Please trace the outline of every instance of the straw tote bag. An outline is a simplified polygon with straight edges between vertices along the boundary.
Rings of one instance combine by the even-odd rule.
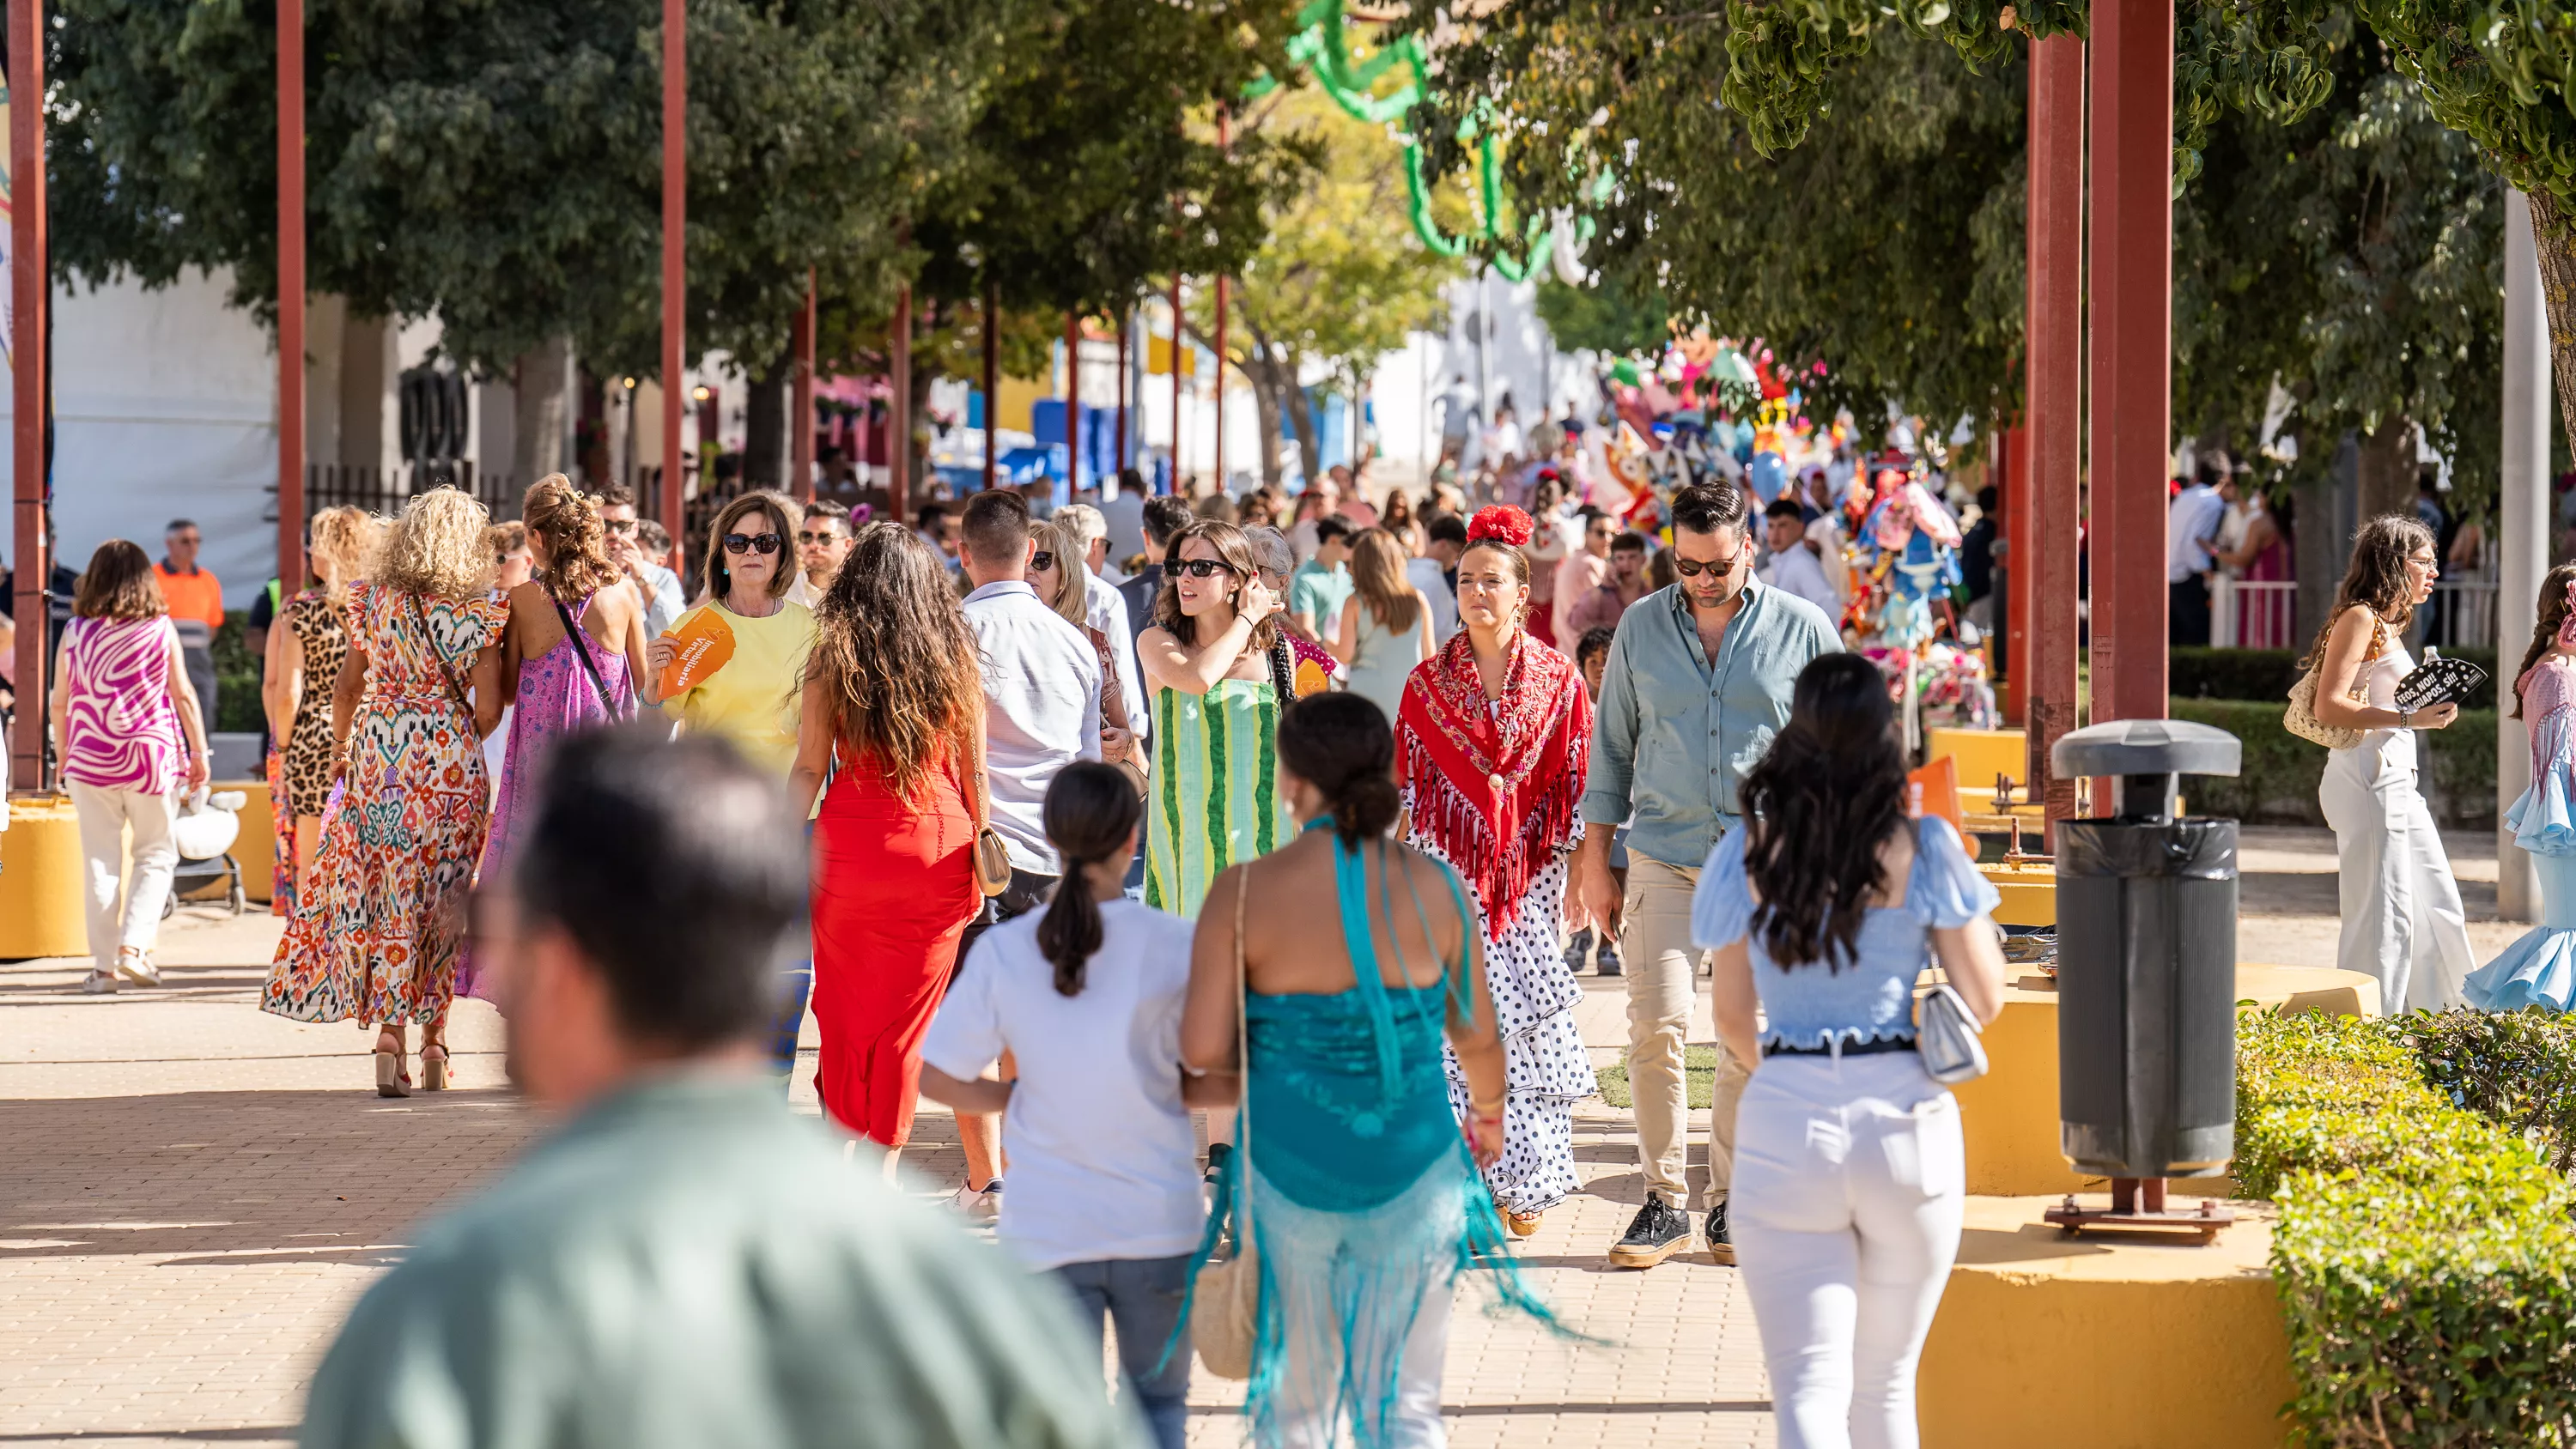
[[[1248,1044],[1244,928],[1250,862],[1240,872],[1236,910],[1234,954],[1238,991],[1238,1078],[1245,1086],[1241,1128],[1232,1166],[1235,1200],[1240,1204],[1232,1255],[1222,1262],[1212,1262],[1198,1270],[1189,1320],[1193,1344],[1206,1369],[1219,1377],[1239,1381],[1249,1380],[1258,1325],[1261,1274],[1257,1241],[1252,1230],[1252,1194],[1248,1176],[1251,1132],[1248,1087]]]
[[[2290,733],[2333,749],[2350,749],[2363,741],[2363,730],[2327,725],[2318,719],[2313,708],[2323,665],[2322,653],[2317,663],[2306,672],[2290,691],[2283,724]],[[2385,652],[2386,627],[2375,619],[2372,643],[2348,697],[2357,703],[2366,700],[2368,670]]]

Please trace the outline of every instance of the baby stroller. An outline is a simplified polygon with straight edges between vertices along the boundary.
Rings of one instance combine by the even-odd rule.
[[[217,880],[228,880],[226,900],[230,913],[237,916],[245,910],[245,893],[241,868],[231,853],[240,829],[237,813],[247,802],[243,791],[209,792],[202,787],[183,798],[172,834],[179,858],[173,873],[172,889],[165,899],[162,914],[165,920],[175,911],[179,896]]]

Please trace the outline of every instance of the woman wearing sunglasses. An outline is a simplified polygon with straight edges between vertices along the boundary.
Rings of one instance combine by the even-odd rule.
[[[798,682],[813,635],[812,613],[787,599],[793,572],[791,515],[783,501],[764,491],[734,498],[713,519],[705,552],[705,600],[648,645],[648,697],[688,733],[712,732],[727,737],[753,761],[786,778],[795,761]],[[670,667],[686,650],[692,660],[676,675]]]
[[[1138,639],[1139,657],[1153,712],[1152,812],[1145,889],[1149,906],[1194,917],[1213,877],[1228,866],[1266,853],[1294,836],[1294,826],[1275,774],[1275,740],[1280,707],[1268,651],[1279,635],[1279,597],[1260,577],[1257,559],[1243,531],[1229,524],[1201,520],[1178,531],[1167,548],[1153,623]]]

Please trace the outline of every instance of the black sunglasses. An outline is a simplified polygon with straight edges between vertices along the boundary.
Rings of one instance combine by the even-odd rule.
[[[802,545],[818,545],[833,542],[839,536],[836,530],[828,528],[822,531],[798,531],[797,540]]]
[[[762,555],[777,554],[782,542],[776,533],[764,533],[757,535],[730,533],[724,536],[722,542],[727,552],[733,554],[756,552]]]
[[[1029,568],[1036,571],[1047,571],[1053,569],[1055,562],[1055,554],[1049,550],[1038,550],[1030,557]]]
[[[630,519],[612,519],[604,521],[604,528],[606,532],[614,534],[635,532],[638,527],[638,520]]]
[[[1217,560],[1197,559],[1181,561],[1171,566],[1174,570],[1197,579],[1206,579],[1219,572],[1233,574],[1232,565]]]
[[[1685,559],[1676,554],[1674,558],[1674,567],[1677,575],[1686,578],[1696,577],[1705,571],[1721,575],[1731,572],[1744,557],[1745,550],[1739,548],[1735,554],[1725,558],[1704,563]]]

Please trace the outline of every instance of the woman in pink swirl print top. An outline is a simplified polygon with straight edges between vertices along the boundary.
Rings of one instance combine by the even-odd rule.
[[[54,729],[63,751],[61,775],[75,803],[84,855],[89,939],[94,963],[82,989],[93,994],[116,991],[119,977],[150,986],[160,980],[150,955],[178,856],[172,836],[178,786],[198,787],[207,777],[203,721],[149,556],[135,543],[113,539],[99,547],[77,587],[73,618],[63,636],[50,703]],[[130,876],[124,858],[127,832],[133,849]]]

